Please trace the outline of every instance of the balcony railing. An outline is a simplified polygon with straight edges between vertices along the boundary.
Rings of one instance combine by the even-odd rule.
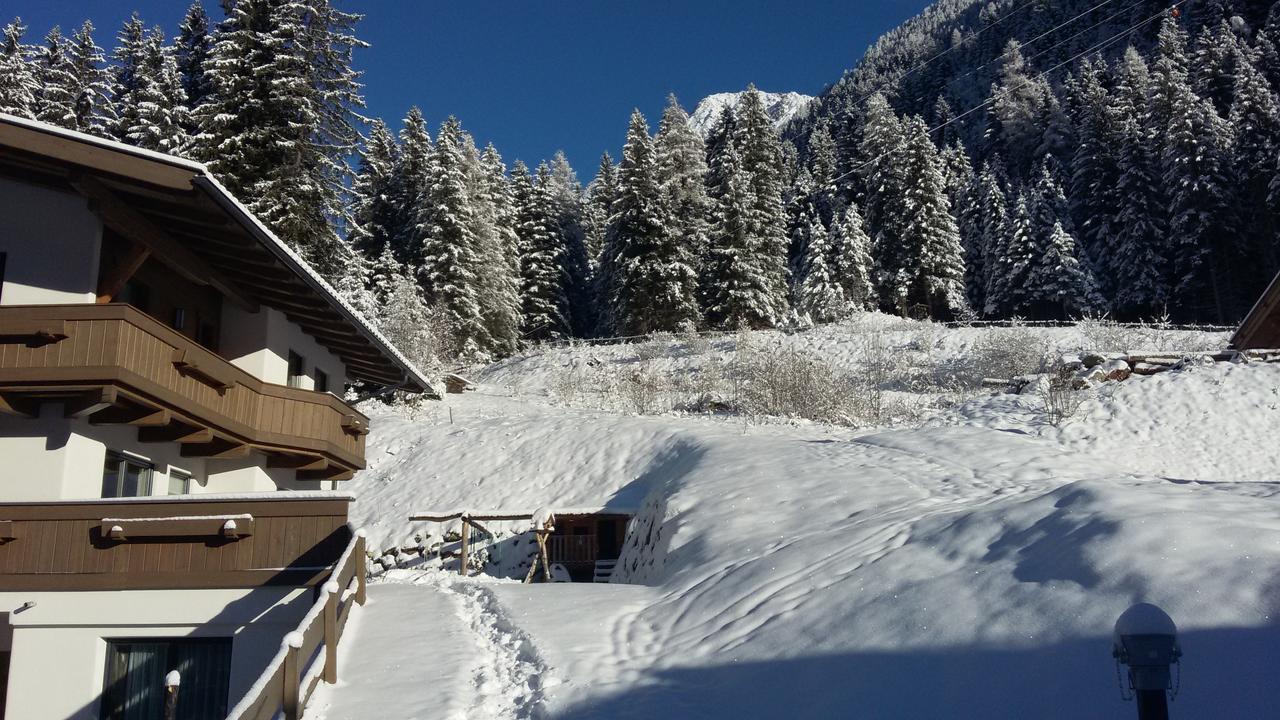
[[[346,479],[363,465],[368,418],[330,394],[266,383],[135,308],[124,304],[84,305],[0,306],[0,409],[35,413],[39,402],[54,400],[65,402],[67,414],[86,417],[93,423],[128,423],[140,426],[139,440],[183,443],[183,455],[199,457],[240,457],[251,448],[267,453],[276,466],[297,468],[301,479]]]
[[[247,499],[243,496],[185,496],[173,499],[125,499],[31,503],[0,503],[0,587],[9,590],[105,590],[225,587],[234,588],[273,585],[310,586],[324,577],[353,537],[346,523],[350,495],[304,493],[261,493],[259,498]]]
[[[552,535],[547,538],[547,545],[548,557],[551,562],[574,563],[593,563],[597,560],[598,554],[597,538],[593,535]]]

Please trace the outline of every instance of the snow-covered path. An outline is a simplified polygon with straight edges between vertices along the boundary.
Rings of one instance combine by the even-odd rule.
[[[501,614],[488,587],[434,573],[396,571],[387,580],[369,585],[369,603],[354,614],[339,652],[339,684],[319,686],[306,712],[307,720],[364,720],[376,706],[378,716],[387,720],[493,718],[518,720],[542,718],[542,687],[546,668],[523,632],[510,625]]]

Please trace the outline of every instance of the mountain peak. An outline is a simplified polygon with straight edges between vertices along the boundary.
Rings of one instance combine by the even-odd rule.
[[[711,94],[701,100],[690,117],[690,125],[703,137],[707,136],[720,116],[725,107],[736,107],[746,92],[742,91]],[[780,130],[796,116],[804,114],[813,98],[796,92],[774,93],[761,91],[767,113],[772,120],[776,129]]]

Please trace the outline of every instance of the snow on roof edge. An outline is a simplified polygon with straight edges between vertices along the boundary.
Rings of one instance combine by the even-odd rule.
[[[345,491],[299,490],[265,491],[234,493],[216,493],[156,496],[37,500],[7,501],[0,501],[2,505],[10,506],[19,505],[28,506],[82,504],[107,504],[167,503],[178,502],[183,503],[247,501],[356,500],[356,494]]]
[[[282,241],[217,180],[204,164],[196,161],[129,145],[113,140],[1,112],[0,121],[35,131],[58,136],[149,160],[160,162],[190,170],[208,182],[215,190],[214,195],[226,199],[248,223],[248,228],[284,261],[295,269],[319,291],[333,301],[338,309],[399,365],[406,375],[418,383],[424,389],[442,398],[443,392],[433,383],[365,318],[340,297],[334,288],[326,281],[302,258]]]

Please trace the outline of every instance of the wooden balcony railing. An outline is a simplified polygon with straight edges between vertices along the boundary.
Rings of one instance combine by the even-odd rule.
[[[314,585],[325,577],[352,537],[346,523],[350,496],[318,493],[260,493],[260,499],[241,496],[183,496],[179,499],[142,499],[0,503],[0,588],[7,590],[97,590],[259,587],[269,585]]]
[[[366,602],[366,553],[364,532],[360,531],[353,537],[324,585],[321,599],[316,602],[294,631],[284,638],[276,655],[249,690],[228,713],[227,720],[271,720],[282,715],[287,720],[299,720],[319,682],[336,683],[338,679],[337,649],[354,603],[362,605]]]
[[[0,306],[0,410],[35,413],[41,401],[64,401],[67,414],[86,417],[93,423],[128,423],[140,426],[139,440],[183,443],[183,455],[197,457],[241,457],[251,449],[266,452],[276,466],[297,468],[300,479],[346,479],[363,466],[368,419],[333,395],[266,383],[133,307],[121,304],[85,305]]]
[[[547,549],[550,562],[575,563],[594,563],[598,556],[597,538],[593,535],[552,535],[547,538]]]

